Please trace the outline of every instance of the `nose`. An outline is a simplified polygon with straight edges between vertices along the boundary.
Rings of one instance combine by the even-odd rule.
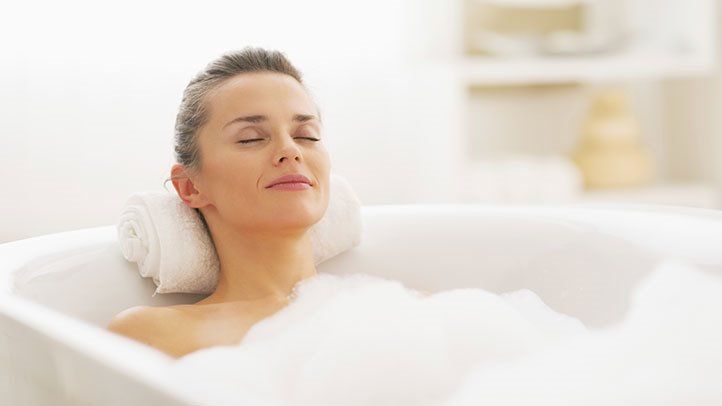
[[[275,153],[274,161],[274,165],[279,165],[285,160],[293,159],[297,162],[301,162],[301,152],[298,146],[290,135],[287,137],[281,137],[280,145],[278,149]]]

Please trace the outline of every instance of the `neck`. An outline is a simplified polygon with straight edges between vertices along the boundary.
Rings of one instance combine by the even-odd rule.
[[[212,234],[220,264],[220,273],[217,287],[212,294],[197,304],[202,304],[250,301],[286,300],[298,282],[317,274],[313,258],[312,246],[306,229],[254,232],[240,232],[231,229]]]

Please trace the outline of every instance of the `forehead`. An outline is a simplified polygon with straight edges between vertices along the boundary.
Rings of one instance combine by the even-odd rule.
[[[220,86],[208,94],[208,103],[212,117],[219,119],[234,117],[240,114],[267,114],[272,116],[289,115],[297,113],[313,114],[314,110],[310,97],[300,83],[294,78],[288,75],[273,72],[255,72],[240,74],[223,82]]]

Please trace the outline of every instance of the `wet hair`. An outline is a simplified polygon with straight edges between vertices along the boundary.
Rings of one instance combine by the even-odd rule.
[[[209,113],[207,95],[219,87],[226,81],[240,74],[256,72],[268,72],[285,74],[294,78],[308,91],[302,80],[302,75],[291,63],[282,52],[249,46],[240,50],[225,53],[211,62],[191,80],[185,88],[175,124],[174,148],[176,161],[192,173],[197,173],[201,167],[201,156],[198,141],[198,134],[201,127],[207,123]],[[200,211],[195,208],[206,226],[207,224]],[[173,176],[164,181],[164,186]]]

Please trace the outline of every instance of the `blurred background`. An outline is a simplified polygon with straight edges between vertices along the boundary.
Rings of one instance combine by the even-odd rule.
[[[666,204],[719,209],[722,205],[722,69],[718,63],[720,0],[373,0],[350,2],[325,0],[164,2],[30,1],[7,3],[0,18],[0,104],[1,242],[69,230],[114,224],[127,197],[136,191],[160,191],[173,163],[173,127],[183,90],[192,77],[219,54],[250,45],[282,50],[299,69],[324,115],[326,145],[331,155],[332,170],[349,180],[363,204],[422,203],[547,204],[614,202]]]

